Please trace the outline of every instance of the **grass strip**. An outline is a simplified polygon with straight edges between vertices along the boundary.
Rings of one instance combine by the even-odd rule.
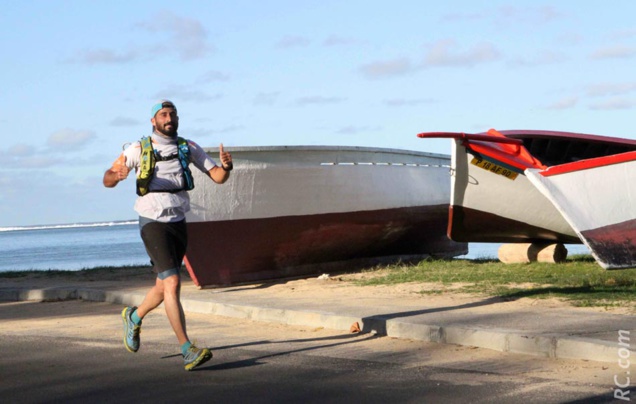
[[[540,298],[558,297],[566,299],[576,306],[613,306],[634,307],[636,302],[636,268],[620,270],[606,270],[600,267],[590,255],[577,255],[560,264],[545,263],[505,264],[493,259],[463,260],[426,260],[414,265],[401,264],[374,268],[367,271],[364,279],[354,282],[360,285],[393,285],[403,283],[435,283],[456,291],[513,299],[525,297]],[[436,293],[429,290],[421,293]]]

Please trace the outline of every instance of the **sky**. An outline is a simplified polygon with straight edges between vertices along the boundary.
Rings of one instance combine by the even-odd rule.
[[[489,1],[370,0],[172,1],[43,1],[25,0],[4,3],[0,15],[0,46],[1,50],[0,124],[3,129],[0,166],[0,227],[92,222],[135,219],[133,178],[112,189],[103,188],[102,175],[122,151],[122,145],[150,134],[150,108],[157,99],[166,98],[176,103],[180,117],[179,134],[207,147],[219,146],[318,145],[366,146],[451,154],[451,141],[418,139],[417,133],[435,131],[482,132],[492,128],[558,130],[636,139],[636,4],[633,0]]]

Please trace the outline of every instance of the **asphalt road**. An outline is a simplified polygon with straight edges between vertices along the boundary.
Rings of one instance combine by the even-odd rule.
[[[554,360],[456,346],[400,340],[366,334],[351,334],[322,329],[312,329],[193,314],[188,315],[189,334],[200,346],[207,345],[213,350],[214,358],[195,371],[186,372],[166,318],[160,310],[145,318],[141,333],[142,347],[138,353],[132,355],[123,348],[120,316],[121,307],[107,304],[70,301],[46,303],[0,303],[0,403],[58,402],[63,403],[192,402],[315,403],[403,403],[499,403],[522,402],[526,403],[613,402],[613,377],[616,370],[604,363]]]

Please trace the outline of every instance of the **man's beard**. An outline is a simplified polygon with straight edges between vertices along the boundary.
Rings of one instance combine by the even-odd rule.
[[[174,137],[177,135],[178,123],[173,122],[169,124],[169,129],[165,127],[168,126],[168,125],[157,125],[156,128],[157,132],[158,132],[168,137]]]

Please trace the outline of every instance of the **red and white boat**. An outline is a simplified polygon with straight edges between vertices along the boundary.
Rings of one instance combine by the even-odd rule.
[[[451,188],[451,203],[449,217],[448,236],[455,241],[472,242],[530,243],[535,242],[566,243],[571,244],[582,243],[576,231],[549,199],[534,186],[525,175],[525,170],[530,169],[544,170],[548,167],[585,159],[612,155],[636,149],[636,141],[624,139],[565,132],[528,130],[498,131],[492,129],[485,133],[474,134],[439,132],[418,134],[423,138],[453,138]]]
[[[190,191],[191,209],[187,216],[189,241],[185,262],[192,279],[197,286],[223,285],[281,278],[309,276],[331,270],[349,268],[356,264],[370,264],[379,260],[420,259],[428,256],[449,257],[467,254],[467,243],[450,241],[446,235],[450,189],[448,178],[450,158],[444,155],[402,150],[356,147],[305,146],[266,147],[241,147],[227,148],[233,155],[234,169],[228,182],[219,187],[194,169],[196,189]],[[207,152],[215,159],[218,155],[218,149],[208,148]]]
[[[602,267],[608,269],[636,267],[636,152],[628,152],[549,167],[544,170],[531,169],[526,171],[526,176],[555,206],[576,232]]]

